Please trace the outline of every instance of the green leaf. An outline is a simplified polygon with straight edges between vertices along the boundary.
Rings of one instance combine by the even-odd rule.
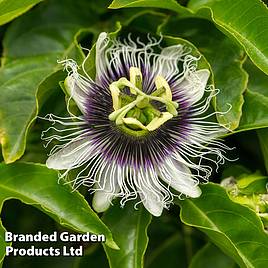
[[[118,248],[112,238],[112,234],[107,227],[98,217],[89,206],[81,194],[76,191],[72,191],[72,188],[68,184],[58,183],[58,176],[56,171],[46,168],[46,166],[39,164],[16,163],[7,165],[3,164],[0,164],[0,190],[1,209],[4,201],[13,198],[18,199],[27,204],[33,205],[47,214],[64,226],[71,228],[76,231],[81,232],[91,232],[97,234],[104,234],[106,237],[106,245],[113,248]]]
[[[237,185],[242,194],[249,194],[266,193],[267,191],[266,186],[268,181],[268,177],[262,175],[257,172],[258,173],[248,174],[250,175],[241,176],[237,181]]]
[[[0,25],[2,25],[12,20],[17,17],[26,12],[36,4],[44,0],[26,0],[22,1],[14,0],[1,0],[0,3]]]
[[[245,176],[251,174],[251,170],[242,165],[238,164],[232,164],[225,168],[222,173],[222,178],[231,177],[231,176],[235,178],[241,176]]]
[[[193,258],[189,268],[202,268],[206,267],[221,268],[232,268],[237,267],[233,260],[227,256],[214,245],[209,243],[208,244],[203,247],[203,248],[199,250]]]
[[[38,100],[42,100],[43,106],[39,113],[39,116],[43,117],[49,113],[56,114],[60,116],[65,116],[67,112],[66,111],[66,104],[64,100],[64,94],[59,86],[58,81],[64,80],[66,74],[60,70],[47,78],[41,83],[38,89],[37,98]],[[40,119],[36,121],[27,137],[27,144],[25,152],[20,161],[24,162],[45,163],[47,158],[47,150],[44,150],[44,143],[40,142],[41,141],[42,131],[47,128],[48,122]],[[57,105],[54,104],[57,103]]]
[[[235,1],[231,0],[190,0],[186,8],[180,5],[174,0],[167,0],[163,1],[153,0],[114,0],[110,6],[110,8],[141,7],[152,7],[168,9],[179,13],[185,16],[191,16],[204,17],[212,20],[219,28],[222,31],[233,39],[239,42],[252,60],[262,71],[268,74],[268,42],[267,38],[268,24],[268,13],[267,8],[261,1],[255,0],[239,0]]]
[[[227,191],[231,200],[239,204],[244,205],[252,209],[261,219],[264,225],[265,229],[267,229],[268,217],[268,208],[266,198],[267,200],[267,187],[268,177],[263,175],[258,171],[252,174],[248,173],[244,173],[233,175],[222,180],[221,184]],[[232,168],[231,166],[228,172],[231,172]]]
[[[256,0],[235,0],[237,1],[229,0],[190,0],[187,7],[205,17],[210,17],[222,31],[240,43],[254,63],[264,72],[268,75],[268,9],[263,2]]]
[[[266,169],[267,173],[268,171],[268,129],[267,128],[263,129],[257,130],[257,132],[261,148],[263,156],[264,162]]]
[[[217,29],[215,27],[212,23],[204,19],[192,18],[181,19],[180,17],[176,18],[171,17],[159,30],[164,34],[166,33],[174,36],[178,36],[186,39],[192,42],[200,51],[205,57],[211,65],[214,76],[215,87],[220,90],[215,99],[215,110],[225,112],[229,110],[229,103],[232,107],[229,112],[217,116],[219,122],[225,125],[230,129],[234,129],[238,127],[240,119],[242,115],[242,106],[244,102],[243,95],[247,85],[247,73],[242,68],[243,50],[240,48]]]
[[[243,195],[247,195],[264,194],[267,192],[266,185],[268,181],[268,177],[263,175],[258,171],[254,173],[249,172],[248,174],[247,170],[242,166],[241,166],[233,165],[235,166],[230,166],[230,167],[223,171],[223,179],[224,179],[221,184],[228,190],[229,193],[233,191],[232,195],[237,196],[238,194]]]
[[[10,241],[8,244],[5,240],[5,234],[6,230],[2,224],[2,222],[0,219],[0,267],[2,267],[2,263],[5,256],[5,250],[6,246],[10,246],[11,245]]]
[[[144,207],[140,205],[137,210],[134,207],[135,203],[131,202],[127,202],[124,208],[121,208],[118,204],[111,207],[104,216],[103,220],[110,229],[112,231],[113,235],[116,240],[120,250],[114,250],[104,246],[109,262],[111,268],[139,268],[143,267],[143,259],[148,242],[147,231],[148,226],[151,221],[151,215]]]
[[[180,5],[174,0],[167,0],[163,1],[155,0],[115,0],[110,4],[109,8],[116,9],[120,8],[135,7],[150,7],[163,8],[178,12],[180,13],[191,14],[190,10]]]
[[[267,89],[268,81],[268,77],[258,69],[257,69],[248,59],[243,66],[249,75],[248,88],[244,96],[245,102],[243,106],[241,119],[239,127],[236,131],[243,131],[252,129],[263,128],[268,127],[268,93]]]
[[[4,56],[0,73],[0,89],[1,93],[0,102],[0,139],[4,159],[8,163],[12,162],[20,158],[25,149],[25,140],[29,127],[37,114],[37,105],[36,96],[39,85],[49,76],[63,67],[56,61],[70,57],[75,58],[79,62],[83,56],[81,51],[77,46],[76,34],[79,35],[79,29],[88,25],[93,25],[97,17],[97,13],[92,11],[92,3],[82,0],[75,3],[71,0],[64,1],[60,0],[58,1],[47,1],[46,5],[42,5],[15,21],[8,29],[4,39]],[[61,11],[64,4],[64,12]]]
[[[264,231],[262,223],[260,219],[251,209],[235,203],[231,201],[223,188],[215,184],[210,183],[202,186],[202,194],[200,198],[194,199],[187,199],[178,201],[181,208],[181,219],[185,224],[196,227],[206,234],[207,234],[211,241],[221,249],[225,253],[234,259],[241,267],[252,268],[266,267],[268,264],[268,236]]]
[[[254,92],[249,89],[245,92],[244,98],[245,102],[243,106],[242,113],[241,121],[237,131],[242,131],[255,129],[268,127],[268,98],[256,92]],[[258,107],[257,109],[255,108]]]

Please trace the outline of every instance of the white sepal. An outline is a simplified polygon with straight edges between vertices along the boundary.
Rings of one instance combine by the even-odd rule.
[[[207,83],[210,73],[208,69],[203,69],[193,72],[189,72],[189,74],[185,76],[184,80],[178,85],[185,93],[191,103],[193,104],[199,101],[203,97]]]
[[[190,169],[183,164],[175,160],[167,159],[162,169],[159,169],[159,174],[162,180],[175,190],[188,196],[195,198],[199,197],[201,195],[201,191],[199,187],[197,186],[197,182],[191,177],[191,173]]]
[[[59,170],[70,169],[74,168],[81,165],[84,162],[88,159],[90,159],[92,151],[92,148],[90,144],[92,142],[88,141],[88,138],[87,138],[83,138],[79,140],[71,142],[66,145],[61,149],[57,152],[53,154],[47,159],[46,164],[48,168]]]

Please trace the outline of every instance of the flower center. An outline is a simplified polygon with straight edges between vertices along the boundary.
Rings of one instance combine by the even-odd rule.
[[[110,89],[112,98],[114,111],[109,115],[109,119],[114,122],[124,130],[133,135],[143,134],[158,129],[163,124],[178,114],[177,109],[179,104],[173,101],[172,100],[172,92],[165,78],[159,75],[155,77],[155,81],[156,90],[148,95],[142,91],[142,74],[140,69],[135,67],[130,67],[130,79],[123,77],[116,81],[110,84],[109,89]],[[160,111],[152,102],[159,102],[165,107],[165,111]]]

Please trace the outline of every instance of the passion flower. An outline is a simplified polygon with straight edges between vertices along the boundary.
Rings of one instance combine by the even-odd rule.
[[[90,77],[86,70],[87,59],[83,62],[81,70],[73,60],[62,61],[68,73],[65,83],[67,91],[83,114],[77,117],[69,111],[71,116],[67,118],[61,118],[50,114],[46,118],[52,122],[62,124],[64,128],[59,129],[54,126],[45,131],[43,138],[50,144],[54,139],[61,143],[54,146],[46,163],[49,168],[65,171],[60,176],[65,177],[74,169],[72,181],[74,188],[83,185],[90,187],[90,191],[94,192],[93,207],[98,212],[103,212],[109,207],[113,198],[120,197],[122,206],[129,200],[140,198],[137,204],[141,202],[150,213],[159,217],[163,209],[168,207],[175,197],[183,195],[195,198],[200,196],[201,191],[198,185],[200,180],[208,180],[212,170],[208,162],[213,162],[217,165],[225,161],[224,150],[229,148],[216,139],[223,129],[219,124],[208,119],[214,115],[207,112],[214,92],[207,84],[210,74],[208,69],[197,69],[198,58],[191,55],[191,50],[179,44],[161,48],[161,41],[148,36],[148,42],[144,43],[139,40],[133,41],[130,37],[123,41],[109,38],[106,33],[101,33],[95,45],[95,77]],[[60,134],[47,135],[51,130]]]

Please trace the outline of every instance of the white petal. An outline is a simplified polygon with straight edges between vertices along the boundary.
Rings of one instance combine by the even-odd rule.
[[[163,56],[170,59],[173,58],[174,58],[174,56],[178,57],[183,54],[183,46],[178,44],[179,45],[174,45],[166,47],[163,48],[161,52],[161,56]]]
[[[67,91],[70,96],[75,102],[82,113],[85,114],[86,110],[86,104],[85,102],[87,98],[87,96],[81,84],[79,88],[79,86],[78,84],[79,80],[76,81],[72,76],[68,76],[65,80],[64,84]]]
[[[163,48],[156,64],[157,67],[156,70],[158,73],[165,77],[166,81],[174,75],[174,73],[177,69],[178,61],[177,61],[183,54],[183,46],[181,45],[174,45]]]
[[[107,164],[107,165],[98,176],[100,181],[94,186],[97,188],[101,187],[102,189],[97,190],[94,194],[92,202],[93,207],[96,212],[100,213],[105,211],[110,207],[111,201],[119,191],[120,189],[117,182],[117,170],[118,172],[117,167],[112,164]]]
[[[185,93],[188,97],[192,104],[196,103],[197,102],[203,97],[204,93],[210,73],[208,69],[202,69],[195,72],[189,73],[179,85],[179,87],[183,89]]]
[[[95,60],[96,72],[96,81],[98,84],[101,80],[101,78],[107,71],[107,66],[106,61],[105,52],[107,45],[108,41],[107,37],[108,37],[107,33],[103,32],[99,34],[99,36],[96,43],[96,56]]]
[[[183,164],[175,160],[170,159],[166,161],[165,166],[163,169],[159,170],[159,174],[162,180],[177,191],[182,193],[188,196],[195,198],[199,197],[201,195],[201,191],[199,187],[197,185],[196,181],[191,178],[191,173],[190,169]]]
[[[145,208],[153,215],[157,217],[158,217],[162,214],[163,208],[163,204],[161,201],[162,197],[157,192],[153,192],[148,189],[143,185],[140,185],[142,189],[141,188],[142,192],[139,192],[139,194]]]
[[[110,206],[112,197],[113,197],[113,194],[109,193],[100,190],[95,192],[93,198],[92,205],[95,211],[99,213],[106,211]]]
[[[84,162],[87,157],[90,157],[92,149],[87,137],[82,139],[77,141],[75,141],[69,144],[68,145],[57,152],[53,154],[47,159],[46,164],[48,168],[59,170],[70,169],[74,168],[78,166],[83,162]]]

